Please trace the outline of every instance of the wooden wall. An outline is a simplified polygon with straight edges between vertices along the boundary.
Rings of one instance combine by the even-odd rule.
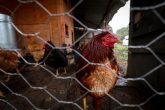
[[[40,32],[39,36],[43,38],[45,40],[50,40],[55,43],[56,46],[60,46],[64,43],[69,44],[71,44],[73,39],[75,38],[71,38],[74,36],[74,26],[73,19],[68,16],[50,16],[44,9],[34,2],[35,3],[31,3],[21,4],[15,0],[11,1],[7,0],[2,0],[0,4],[3,4],[3,7],[0,7],[0,13],[4,13],[13,16],[14,20],[14,22],[19,29],[24,33],[33,33]],[[52,13],[57,13],[57,14],[66,12],[67,11],[71,8],[70,3],[68,0],[38,0],[42,5]],[[65,34],[65,23],[68,27],[68,30],[69,34],[67,37]],[[20,34],[17,34],[18,40],[21,41],[22,37]],[[19,44],[21,43],[23,42],[19,42]]]
[[[163,34],[165,29],[165,25],[158,16],[154,13],[152,9],[148,9],[150,10],[143,10],[131,11],[130,31],[129,40],[129,45],[134,46],[144,46],[154,41],[149,47],[152,50],[150,51],[146,48],[135,48],[129,49],[128,64],[128,77],[139,78],[137,77],[145,76],[144,78],[152,87],[154,89],[159,92],[165,92],[165,79],[164,81],[165,73],[165,66],[160,63],[165,62],[165,44],[164,46],[165,41],[165,37]],[[158,93],[154,98],[152,98],[144,105],[143,106],[145,110],[163,110],[165,102],[165,98],[163,98],[161,94],[159,97]],[[136,0],[131,0],[131,8],[138,7],[155,6],[161,3],[163,3],[163,0],[154,0],[150,1]],[[137,89],[148,90],[141,94],[146,96],[145,92],[149,94],[153,92],[145,82],[140,80],[136,82],[138,83],[143,82],[141,87],[137,87],[139,88]],[[163,6],[158,7],[160,8],[156,8],[157,14],[158,12],[160,16],[164,17],[164,13],[165,7]],[[155,68],[159,66],[161,66],[159,68]],[[160,38],[158,37],[163,36]],[[159,61],[161,60],[162,62]]]

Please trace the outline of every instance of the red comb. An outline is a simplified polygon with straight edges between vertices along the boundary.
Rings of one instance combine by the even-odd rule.
[[[103,39],[102,43],[104,46],[114,48],[114,44],[118,41],[117,35],[116,35],[112,33],[107,33],[106,35],[102,36],[102,41]]]

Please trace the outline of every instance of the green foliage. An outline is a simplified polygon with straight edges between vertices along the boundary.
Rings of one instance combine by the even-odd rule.
[[[115,47],[116,50],[121,51],[128,51],[128,46],[124,46],[119,44],[116,44]]]
[[[122,40],[124,37],[125,36],[127,36],[129,32],[129,27],[127,26],[128,27],[124,27],[118,30],[117,30],[116,34],[120,36]]]
[[[114,50],[116,54],[117,58],[120,62],[124,62],[128,60],[128,46],[124,46],[120,44],[116,44]]]

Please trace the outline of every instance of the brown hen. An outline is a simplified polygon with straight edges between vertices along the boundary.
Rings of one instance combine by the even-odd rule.
[[[107,94],[114,86],[117,80],[118,70],[118,65],[115,57],[114,56],[113,47],[114,49],[114,44],[120,40],[115,36],[115,35],[108,32],[103,32],[93,37],[85,46],[82,50],[81,53],[88,61],[92,63],[83,69],[82,68],[88,64],[83,58],[79,59],[78,64],[78,70],[81,70],[76,76],[79,81],[88,89],[90,93],[89,94],[93,97],[94,105],[94,109],[96,110],[100,110],[101,108],[101,98]],[[84,110],[86,110],[86,97],[83,99],[84,103]],[[80,89],[84,92],[87,91],[86,89],[82,87],[82,89]],[[99,64],[104,64],[102,65],[97,65]]]
[[[30,53],[34,58],[35,61],[38,65],[39,61],[40,60],[43,58],[45,50],[44,48],[44,44],[38,40],[35,36],[26,36],[26,38],[25,36],[23,40],[24,44],[23,45],[25,53],[24,54]]]

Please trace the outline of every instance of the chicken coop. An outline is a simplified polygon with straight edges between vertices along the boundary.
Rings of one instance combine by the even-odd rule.
[[[63,68],[59,68],[59,76],[56,75],[56,69],[46,65],[37,62],[39,58],[34,59],[37,63],[32,63],[23,56],[25,50],[30,49],[27,51],[34,50],[38,54],[44,55],[38,51],[43,49],[43,45],[46,41],[50,41],[58,47],[61,48],[63,44],[67,44],[74,50],[73,46],[87,36],[99,29],[105,29],[112,18],[119,9],[126,4],[127,0],[0,0],[0,29],[1,37],[5,39],[5,44],[0,40],[0,109],[3,110],[77,110],[83,110],[83,97],[91,91],[88,91],[82,95],[80,90],[83,86],[81,82],[76,77],[77,72],[76,68],[77,64],[69,64],[66,68],[66,73],[63,72]],[[118,75],[118,78],[122,80],[125,84],[117,85],[103,98],[102,103],[101,110],[164,110],[165,98],[164,64],[165,58],[164,60],[165,18],[164,14],[165,6],[165,0],[152,0],[148,1],[142,0],[130,0],[130,13],[129,34],[128,59],[127,76],[122,76]],[[91,95],[87,99],[87,110],[92,110],[94,109]],[[18,65],[14,64],[20,61],[12,60],[19,57],[26,63],[24,65],[13,71]],[[15,51],[9,54],[10,50]],[[8,57],[8,61],[3,60]],[[6,27],[1,31],[5,24]],[[12,71],[6,71],[12,68]]]
[[[33,3],[31,2],[33,1],[22,1],[20,2],[16,0],[10,1],[2,0],[1,3],[0,12],[1,14],[5,14],[11,16],[13,19],[14,24],[16,25],[18,29],[22,31],[24,33],[34,33],[38,32],[40,37],[44,39],[44,40],[51,41],[57,45],[57,46],[61,46],[63,43],[70,44],[74,41],[74,26],[73,19],[63,13],[69,11],[71,7],[71,3],[67,0],[56,0],[58,1],[51,0],[47,1],[43,0],[39,2]],[[20,45],[24,44],[20,40],[22,35],[17,32],[17,38],[19,45]],[[23,2],[29,2],[28,4],[24,4]],[[55,13],[57,14],[53,16],[53,13]],[[58,16],[58,14],[60,14],[63,16]]]

